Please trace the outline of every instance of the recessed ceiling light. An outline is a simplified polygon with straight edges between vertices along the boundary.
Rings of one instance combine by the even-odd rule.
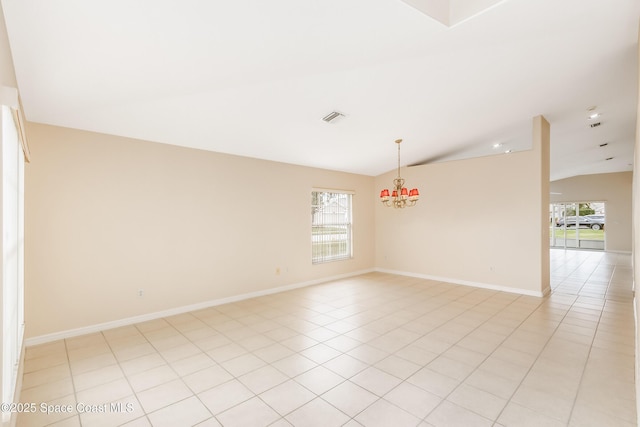
[[[588,120],[593,120],[599,117],[600,117],[601,113],[600,114],[597,110],[596,112],[597,106],[590,106],[587,110],[588,116]]]
[[[502,147],[503,144],[501,143],[496,143],[492,145],[493,149],[496,149]]]
[[[507,149],[509,150],[505,150],[504,153],[507,154],[512,153],[513,150],[511,149]]]

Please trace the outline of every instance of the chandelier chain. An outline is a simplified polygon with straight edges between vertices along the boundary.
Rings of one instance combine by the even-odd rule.
[[[397,145],[398,151],[397,159],[398,157],[397,164],[398,164],[397,171],[398,179],[400,176],[400,142],[403,140],[398,140],[396,141]]]

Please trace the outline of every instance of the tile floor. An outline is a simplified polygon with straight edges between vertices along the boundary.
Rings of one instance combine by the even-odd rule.
[[[591,252],[551,250],[553,295],[543,299],[380,273],[366,275],[28,348],[21,402],[37,402],[38,412],[18,416],[18,426],[276,426],[586,426],[636,426],[634,374],[634,334],[630,256]],[[40,401],[51,405],[52,414],[41,412]]]

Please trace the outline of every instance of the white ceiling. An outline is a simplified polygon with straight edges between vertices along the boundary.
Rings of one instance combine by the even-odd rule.
[[[636,0],[507,0],[472,18],[449,27],[400,0],[113,0],[105,3],[82,0],[2,0],[17,78],[27,119],[31,121],[284,162],[377,176],[396,167],[395,139],[402,138],[402,164],[413,164],[522,149],[530,145],[531,118],[541,113],[550,121],[552,130],[552,179],[584,174],[632,170],[637,100],[637,42],[640,2]],[[599,107],[601,126],[591,129],[586,114],[590,105]],[[334,109],[346,115],[330,124],[320,119]],[[491,149],[496,141],[504,144],[499,150]]]

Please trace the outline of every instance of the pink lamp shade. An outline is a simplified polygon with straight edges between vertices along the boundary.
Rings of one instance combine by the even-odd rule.
[[[404,196],[408,196],[408,192],[407,188],[402,187],[404,188],[401,189],[401,195]]]
[[[417,188],[413,188],[415,189],[411,189],[410,193],[409,191],[409,196],[419,196],[419,192]]]
[[[387,189],[383,189],[380,194],[381,199],[382,198],[385,197],[389,197],[389,190]]]
[[[398,193],[397,190],[393,190],[392,195],[392,197],[396,198],[398,197]]]

